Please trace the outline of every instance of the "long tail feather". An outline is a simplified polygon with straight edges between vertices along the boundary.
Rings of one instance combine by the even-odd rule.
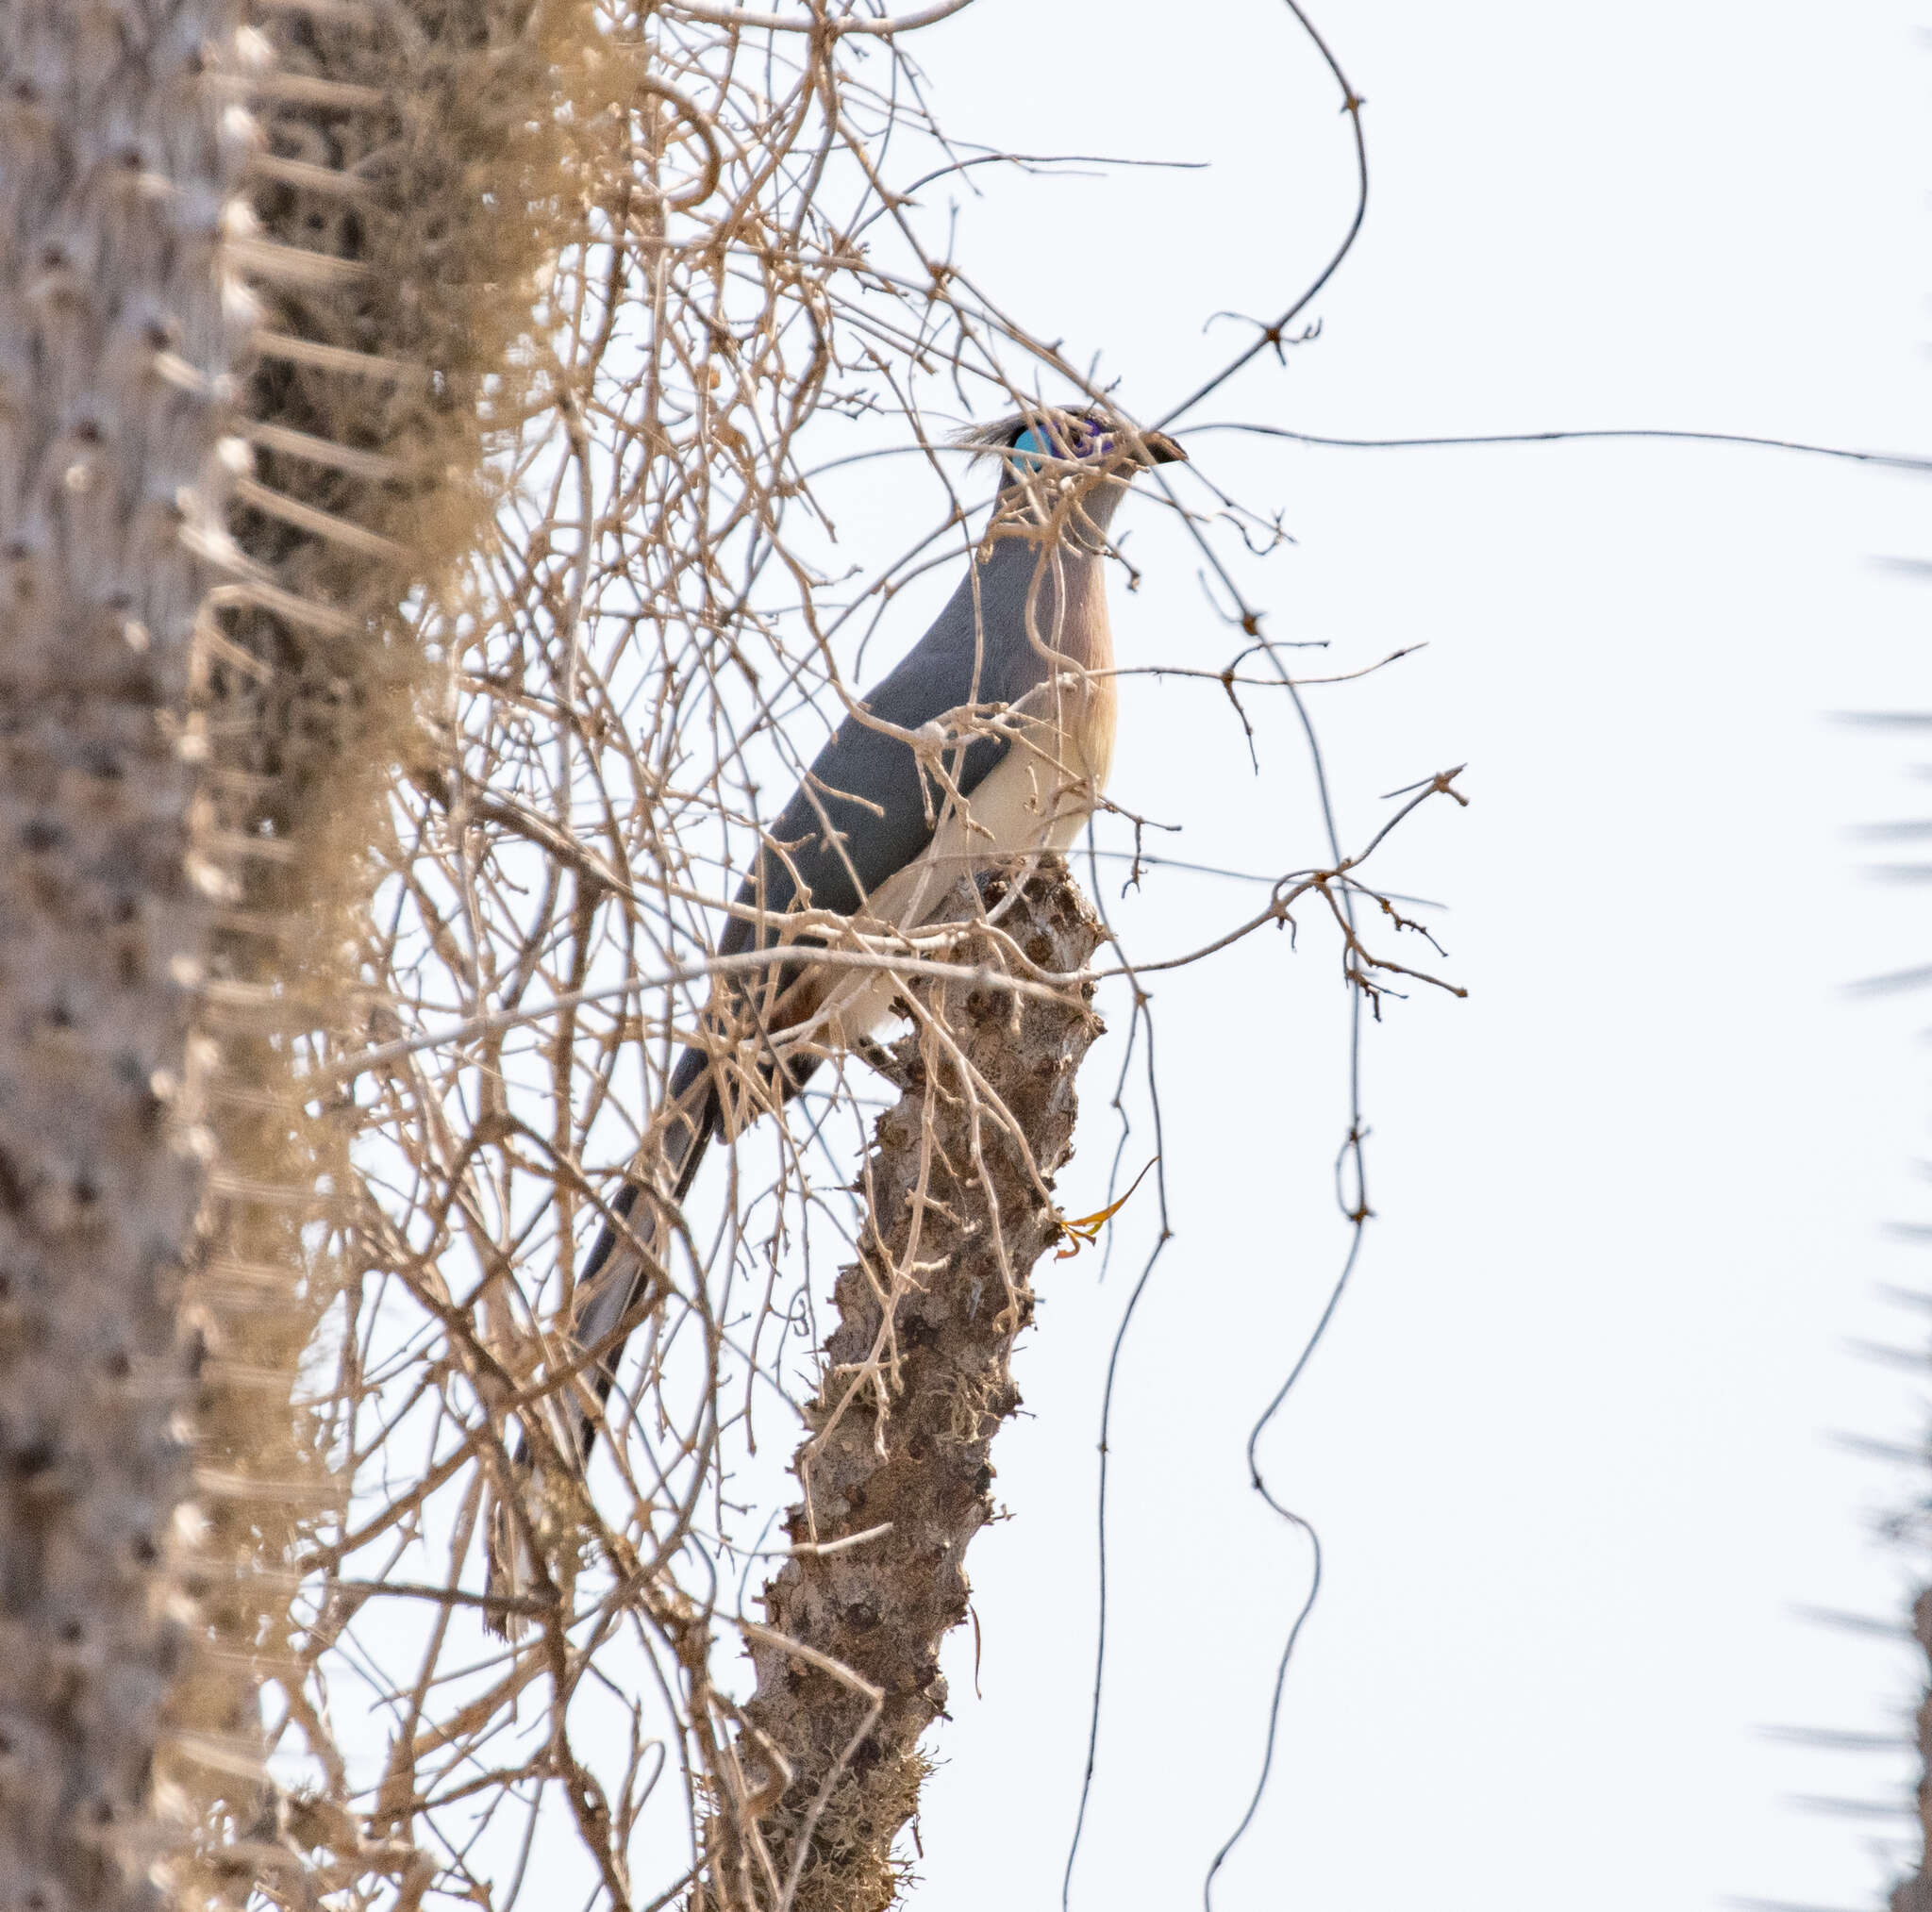
[[[642,1157],[611,1205],[614,1219],[602,1228],[575,1288],[569,1339],[574,1349],[591,1349],[617,1336],[598,1363],[592,1383],[599,1406],[608,1400],[629,1330],[624,1326],[649,1289],[653,1264],[661,1266],[661,1206],[646,1182],[681,1204],[695,1177],[718,1122],[719,1101],[703,1052],[687,1048],[674,1072],[669,1100],[673,1111],[654,1156]],[[486,1593],[493,1598],[521,1598],[534,1584],[525,1536],[501,1499],[491,1511],[486,1536]],[[574,1388],[561,1395],[561,1406],[579,1455],[587,1461],[594,1445],[598,1418]],[[486,1624],[500,1637],[515,1640],[524,1630],[521,1615],[486,1611]],[[528,1474],[534,1463],[526,1433],[518,1438],[513,1463],[520,1476]]]
[[[575,1286],[569,1335],[573,1350],[605,1348],[592,1377],[596,1410],[575,1386],[556,1396],[570,1438],[585,1462],[593,1450],[602,1405],[608,1401],[626,1339],[651,1286],[653,1268],[664,1265],[665,1210],[684,1202],[722,1118],[719,1090],[709,1057],[699,1048],[688,1048],[679,1056],[667,1096],[667,1114],[655,1142],[642,1155],[611,1205],[612,1220],[601,1230]],[[499,1500],[488,1523],[486,1593],[519,1598],[534,1584],[527,1549],[509,1507]],[[818,992],[808,965],[788,966],[771,1027],[787,1027],[816,1002]],[[822,1056],[808,1052],[769,1058],[769,1079],[787,1101],[814,1074]],[[486,1624],[505,1638],[519,1638],[524,1623],[516,1614],[486,1612]],[[526,1434],[519,1438],[513,1460],[520,1475],[527,1475],[534,1462]],[[729,954],[745,939],[727,934],[720,952]]]
[[[576,1283],[570,1334],[575,1349],[601,1346],[631,1316],[650,1286],[652,1262],[661,1266],[662,1229],[659,1201],[647,1191],[641,1168],[625,1184],[611,1206],[617,1222],[606,1222]],[[701,1052],[688,1048],[681,1056],[670,1089],[671,1116],[653,1165],[658,1189],[674,1203],[683,1202],[701,1165],[718,1121],[718,1092],[707,1076],[708,1061]],[[595,1442],[596,1421],[579,1396],[571,1396],[572,1429],[580,1453],[587,1459]],[[603,1355],[593,1379],[600,1405],[610,1392],[627,1332]]]

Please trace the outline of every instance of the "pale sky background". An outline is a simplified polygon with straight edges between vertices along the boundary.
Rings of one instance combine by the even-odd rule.
[[[1838,726],[1832,712],[1925,707],[1930,589],[1882,560],[1932,554],[1926,476],[1725,447],[1649,443],[1392,452],[1313,450],[1200,433],[1194,458],[1250,503],[1278,505],[1299,545],[1264,567],[1271,628],[1352,665],[1424,638],[1430,648],[1367,684],[1314,691],[1347,843],[1374,829],[1381,792],[1462,761],[1472,807],[1424,812],[1390,846],[1384,880],[1451,906],[1435,921],[1466,1003],[1425,991],[1392,1008],[1366,1052],[1375,1222],[1352,1293],[1264,1452],[1273,1482],[1323,1533],[1328,1579],[1290,1672],[1277,1771],[1255,1830],[1220,1878],[1217,1906],[1683,1912],[1750,1899],[1829,1908],[1876,1905],[1910,1823],[1803,1808],[1799,1795],[1903,1804],[1909,1760],[1784,1744],[1767,1727],[1903,1732],[1920,1680],[1904,1647],[1807,1621],[1807,1605],[1898,1619],[1908,1565],[1872,1536],[1924,1482],[1834,1446],[1835,1435],[1915,1438],[1928,1389],[1848,1344],[1919,1345],[1924,1322],[1875,1290],[1925,1281],[1924,1250],[1887,1239],[1887,1222],[1932,1216],[1922,1178],[1932,1097],[1926,999],[1853,1000],[1847,983],[1932,957],[1925,890],[1874,882],[1856,825],[1927,811],[1932,739]],[[1318,21],[1368,104],[1372,208],[1359,247],[1315,307],[1321,341],[1253,370],[1201,413],[1363,437],[1668,424],[1932,454],[1932,58],[1910,6],[1638,0],[1618,8],[1316,0]],[[1297,957],[1276,938],[1157,987],[1174,1230],[1121,1365],[1112,1662],[1096,1792],[1072,1903],[1091,1909],[1189,1906],[1253,1784],[1275,1655],[1307,1581],[1307,1550],[1247,1488],[1241,1443],[1324,1300],[1343,1246],[1328,1171],[1343,1125],[1342,994],[1313,919]],[[1212,162],[1210,172],[998,181],[961,200],[960,254],[1021,319],[1120,374],[1124,403],[1158,416],[1239,338],[1209,310],[1277,311],[1331,251],[1350,210],[1352,156],[1330,77],[1278,6],[987,0],[918,42],[948,129],[992,144]],[[970,1630],[949,1651],[956,1703],[922,1821],[925,1912],[1055,1905],[1080,1772],[1092,1649],[1094,1428],[1109,1338],[1156,1218],[1143,1190],[1102,1286],[1097,1255],[1055,1266],[1018,1371],[1030,1417],[1001,1437],[997,1492],[1015,1519],[982,1535],[972,1562],[983,1643],[975,1699]],[[1175,855],[1274,873],[1316,856],[1307,773],[1285,712],[1255,693],[1266,774],[1257,778],[1220,690],[1133,683],[1113,793],[1186,829]],[[1115,613],[1124,663],[1228,658],[1186,548],[1146,503],[1122,513],[1148,582]],[[1178,951],[1235,914],[1232,893],[1170,877],[1117,910],[1141,956]],[[1096,1205],[1111,1140],[1097,1055],[1080,1157],[1060,1182],[1069,1212]]]
[[[1401,828],[1368,873],[1423,898],[1466,1002],[1420,988],[1369,1032],[1364,1064],[1374,1222],[1351,1292],[1262,1453],[1274,1491],[1320,1527],[1326,1583],[1290,1671],[1273,1786],[1215,1890],[1218,1912],[1694,1912],[1732,1904],[1874,1909],[1909,1848],[1907,1724],[1924,1670],[1905,1645],[1803,1618],[1819,1607],[1900,1623],[1918,1562],[1874,1538],[1932,1478],[1848,1452],[1840,1437],[1911,1442],[1926,1430],[1929,1376],[1852,1350],[1923,1347],[1932,1318],[1882,1298],[1932,1273],[1889,1222],[1932,1220],[1932,995],[1857,998],[1849,984],[1932,959],[1927,889],[1873,879],[1873,863],[1932,859],[1932,844],[1861,840],[1858,825],[1932,814],[1932,735],[1849,727],[1835,712],[1931,709],[1932,583],[1886,560],[1932,557],[1932,475],[1736,447],[1657,442],[1398,451],[1319,450],[1200,429],[1223,418],[1362,438],[1663,425],[1932,455],[1932,47],[1905,0],[1829,7],[1637,0],[1610,11],[1524,1],[1316,0],[1318,23],[1365,98],[1373,188],[1367,226],[1286,371],[1263,359],[1180,428],[1200,473],[1281,522],[1297,541],[1242,577],[1311,673],[1428,647],[1365,682],[1311,690],[1346,848],[1374,834],[1391,790],[1460,763],[1469,809],[1435,803]],[[1276,1655],[1307,1587],[1309,1550],[1249,1488],[1243,1442],[1324,1305],[1346,1246],[1330,1174],[1346,1119],[1346,998],[1313,909],[1295,952],[1274,932],[1151,984],[1165,1100],[1170,1242],[1122,1355],[1115,1415],[1109,1680],[1093,1800],[1071,1903],[1082,1912],[1180,1912],[1242,1813],[1258,1768]],[[1217,309],[1274,316],[1333,252],[1353,208],[1354,156],[1332,80],[1287,11],[1269,0],[983,0],[915,42],[948,132],[1006,149],[1206,162],[1208,170],[1018,178],[987,168],[920,195],[930,231],[958,200],[958,257],[1017,320],[1102,365],[1138,417],[1158,418],[1243,337]],[[954,1720],[930,1737],[920,1912],[1053,1912],[1079,1789],[1094,1652],[1094,1445],[1109,1342],[1159,1221],[1151,1186],[1124,1212],[1114,1250],[1041,1268],[1042,1314],[1016,1362],[1028,1413],[995,1444],[1004,1521],[974,1545],[974,1633],[949,1643]],[[1325,860],[1304,745],[1278,694],[1251,693],[1260,774],[1218,685],[1126,679],[1113,796],[1183,831],[1154,848],[1268,876]],[[1141,497],[1117,522],[1144,584],[1114,597],[1121,662],[1222,667],[1238,650],[1172,517]],[[1178,955],[1237,921],[1266,891],[1161,871],[1125,900],[1111,864],[1103,894],[1137,958]],[[936,488],[896,480],[908,462],[850,465],[824,486],[850,558],[871,572],[934,524]],[[1115,988],[1061,1204],[1075,1215],[1104,1201],[1124,1001]],[[909,644],[954,574],[939,569],[894,603],[865,680]],[[1849,1754],[1774,1737],[1777,1728],[1897,1736],[1890,1749]]]

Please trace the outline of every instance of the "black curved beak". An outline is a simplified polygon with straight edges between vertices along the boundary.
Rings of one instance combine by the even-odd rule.
[[[1144,435],[1143,441],[1150,464],[1188,461],[1188,454],[1177,441],[1161,432],[1152,431]]]

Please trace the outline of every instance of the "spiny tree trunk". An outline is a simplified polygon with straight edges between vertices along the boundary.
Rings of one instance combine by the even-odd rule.
[[[1932,1687],[1928,1687],[1916,1713],[1915,1737],[1921,1770],[1917,1791],[1922,1859],[1916,1871],[1895,1887],[1890,1899],[1890,1912],[1932,1912],[1932,1872],[1928,1872],[1924,1855],[1932,1855]],[[1932,1661],[1932,1588],[1919,1594],[1913,1608],[1913,1634],[1922,1648]]]
[[[328,1502],[324,1427],[292,1395],[339,1255],[314,1252],[322,1174],[346,1187],[326,1105],[302,1079],[329,1038],[364,1039],[353,962],[390,764],[411,752],[419,644],[400,607],[465,549],[487,518],[478,391],[529,316],[532,273],[557,242],[563,143],[554,108],[558,25],[578,9],[512,1],[390,8],[336,0],[272,10],[270,36],[210,0],[24,3],[0,11],[0,524],[8,600],[0,644],[0,1905],[42,1911],[244,1898],[257,1878],[324,1865],[325,1884],[425,1871],[410,1846],[280,1802],[261,1777],[258,1678],[278,1671],[299,1712],[299,1649],[290,1634],[291,1557]]]
[[[752,1637],[758,1691],[743,1710],[736,1788],[710,1823],[709,1907],[880,1912],[899,1889],[892,1844],[915,1810],[926,1765],[917,1742],[946,1706],[940,1644],[967,1613],[966,1545],[992,1513],[991,1438],[1021,1402],[1009,1370],[1015,1338],[1032,1320],[1031,1267],[1061,1233],[1049,1179],[1071,1155],[1075,1071],[1101,1026],[1088,1006],[1091,985],[1051,1001],[1014,994],[992,976],[1082,971],[1103,933],[1058,858],[1048,858],[1015,891],[1001,874],[956,897],[950,914],[970,919],[984,903],[999,932],[974,931],[950,959],[988,968],[989,981],[916,985],[917,1028],[891,1052],[902,1098],[879,1120],[861,1182],[869,1202],[863,1259],[841,1272],[833,1295],[839,1314],[794,1468],[804,1493],[786,1528],[797,1552],[764,1590],[768,1625]]]
[[[181,720],[227,477],[220,457],[242,316],[220,273],[221,217],[242,154],[224,134],[216,89],[233,25],[220,0],[96,8],[20,0],[0,9],[0,534],[7,600],[0,647],[0,1904],[47,1912],[147,1904],[170,1833],[155,1817],[151,1772],[170,1691],[189,1642],[178,1520],[192,1489],[187,1427],[198,1353],[176,1306],[211,1154],[201,1115],[190,1008],[207,957],[214,899],[191,874],[195,774]]]
[[[531,328],[539,272],[581,224],[566,171],[574,150],[560,112],[589,21],[578,0],[283,0],[262,9],[246,82],[258,133],[247,174],[248,223],[236,248],[257,289],[256,362],[242,401],[249,466],[234,496],[232,574],[192,695],[210,757],[201,840],[224,885],[205,1007],[220,1166],[204,1219],[203,1276],[194,1289],[219,1340],[203,1392],[202,1460],[222,1492],[208,1497],[206,1592],[212,1632],[246,1643],[256,1672],[276,1674],[299,1737],[281,1743],[334,1770],[326,1714],[303,1690],[321,1635],[291,1618],[289,1565],[326,1550],[341,1486],[327,1472],[341,1430],[290,1397],[303,1354],[341,1286],[392,1268],[389,1232],[370,1228],[343,1147],[347,1082],[319,1067],[365,1045],[388,1006],[360,973],[372,891],[392,860],[387,807],[391,774],[439,747],[419,719],[450,623],[441,586],[486,533],[494,500],[483,468],[490,424],[528,402],[537,355],[511,349]],[[207,1876],[223,1889],[306,1871],[300,1889],[420,1898],[436,1868],[413,1838],[414,1774],[366,1815],[333,1800],[230,1787],[241,1838],[206,1840]],[[208,1688],[176,1694],[181,1725],[225,1747],[236,1773],[261,1736],[252,1714]]]

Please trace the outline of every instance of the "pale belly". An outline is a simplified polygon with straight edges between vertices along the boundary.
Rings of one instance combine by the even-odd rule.
[[[1064,853],[1074,844],[1098,801],[1112,751],[1109,721],[1087,749],[1078,725],[1058,733],[1061,747],[1053,754],[1018,743],[974,791],[964,815],[956,809],[943,817],[927,850],[875,890],[865,917],[854,921],[868,931],[910,930],[927,922],[962,874],[972,875],[1018,856],[1046,852]],[[849,972],[831,986],[816,1013],[796,1033],[816,1047],[845,1049],[885,1022],[902,985],[890,974]],[[1055,737],[1054,727],[1041,725],[1042,742]]]

